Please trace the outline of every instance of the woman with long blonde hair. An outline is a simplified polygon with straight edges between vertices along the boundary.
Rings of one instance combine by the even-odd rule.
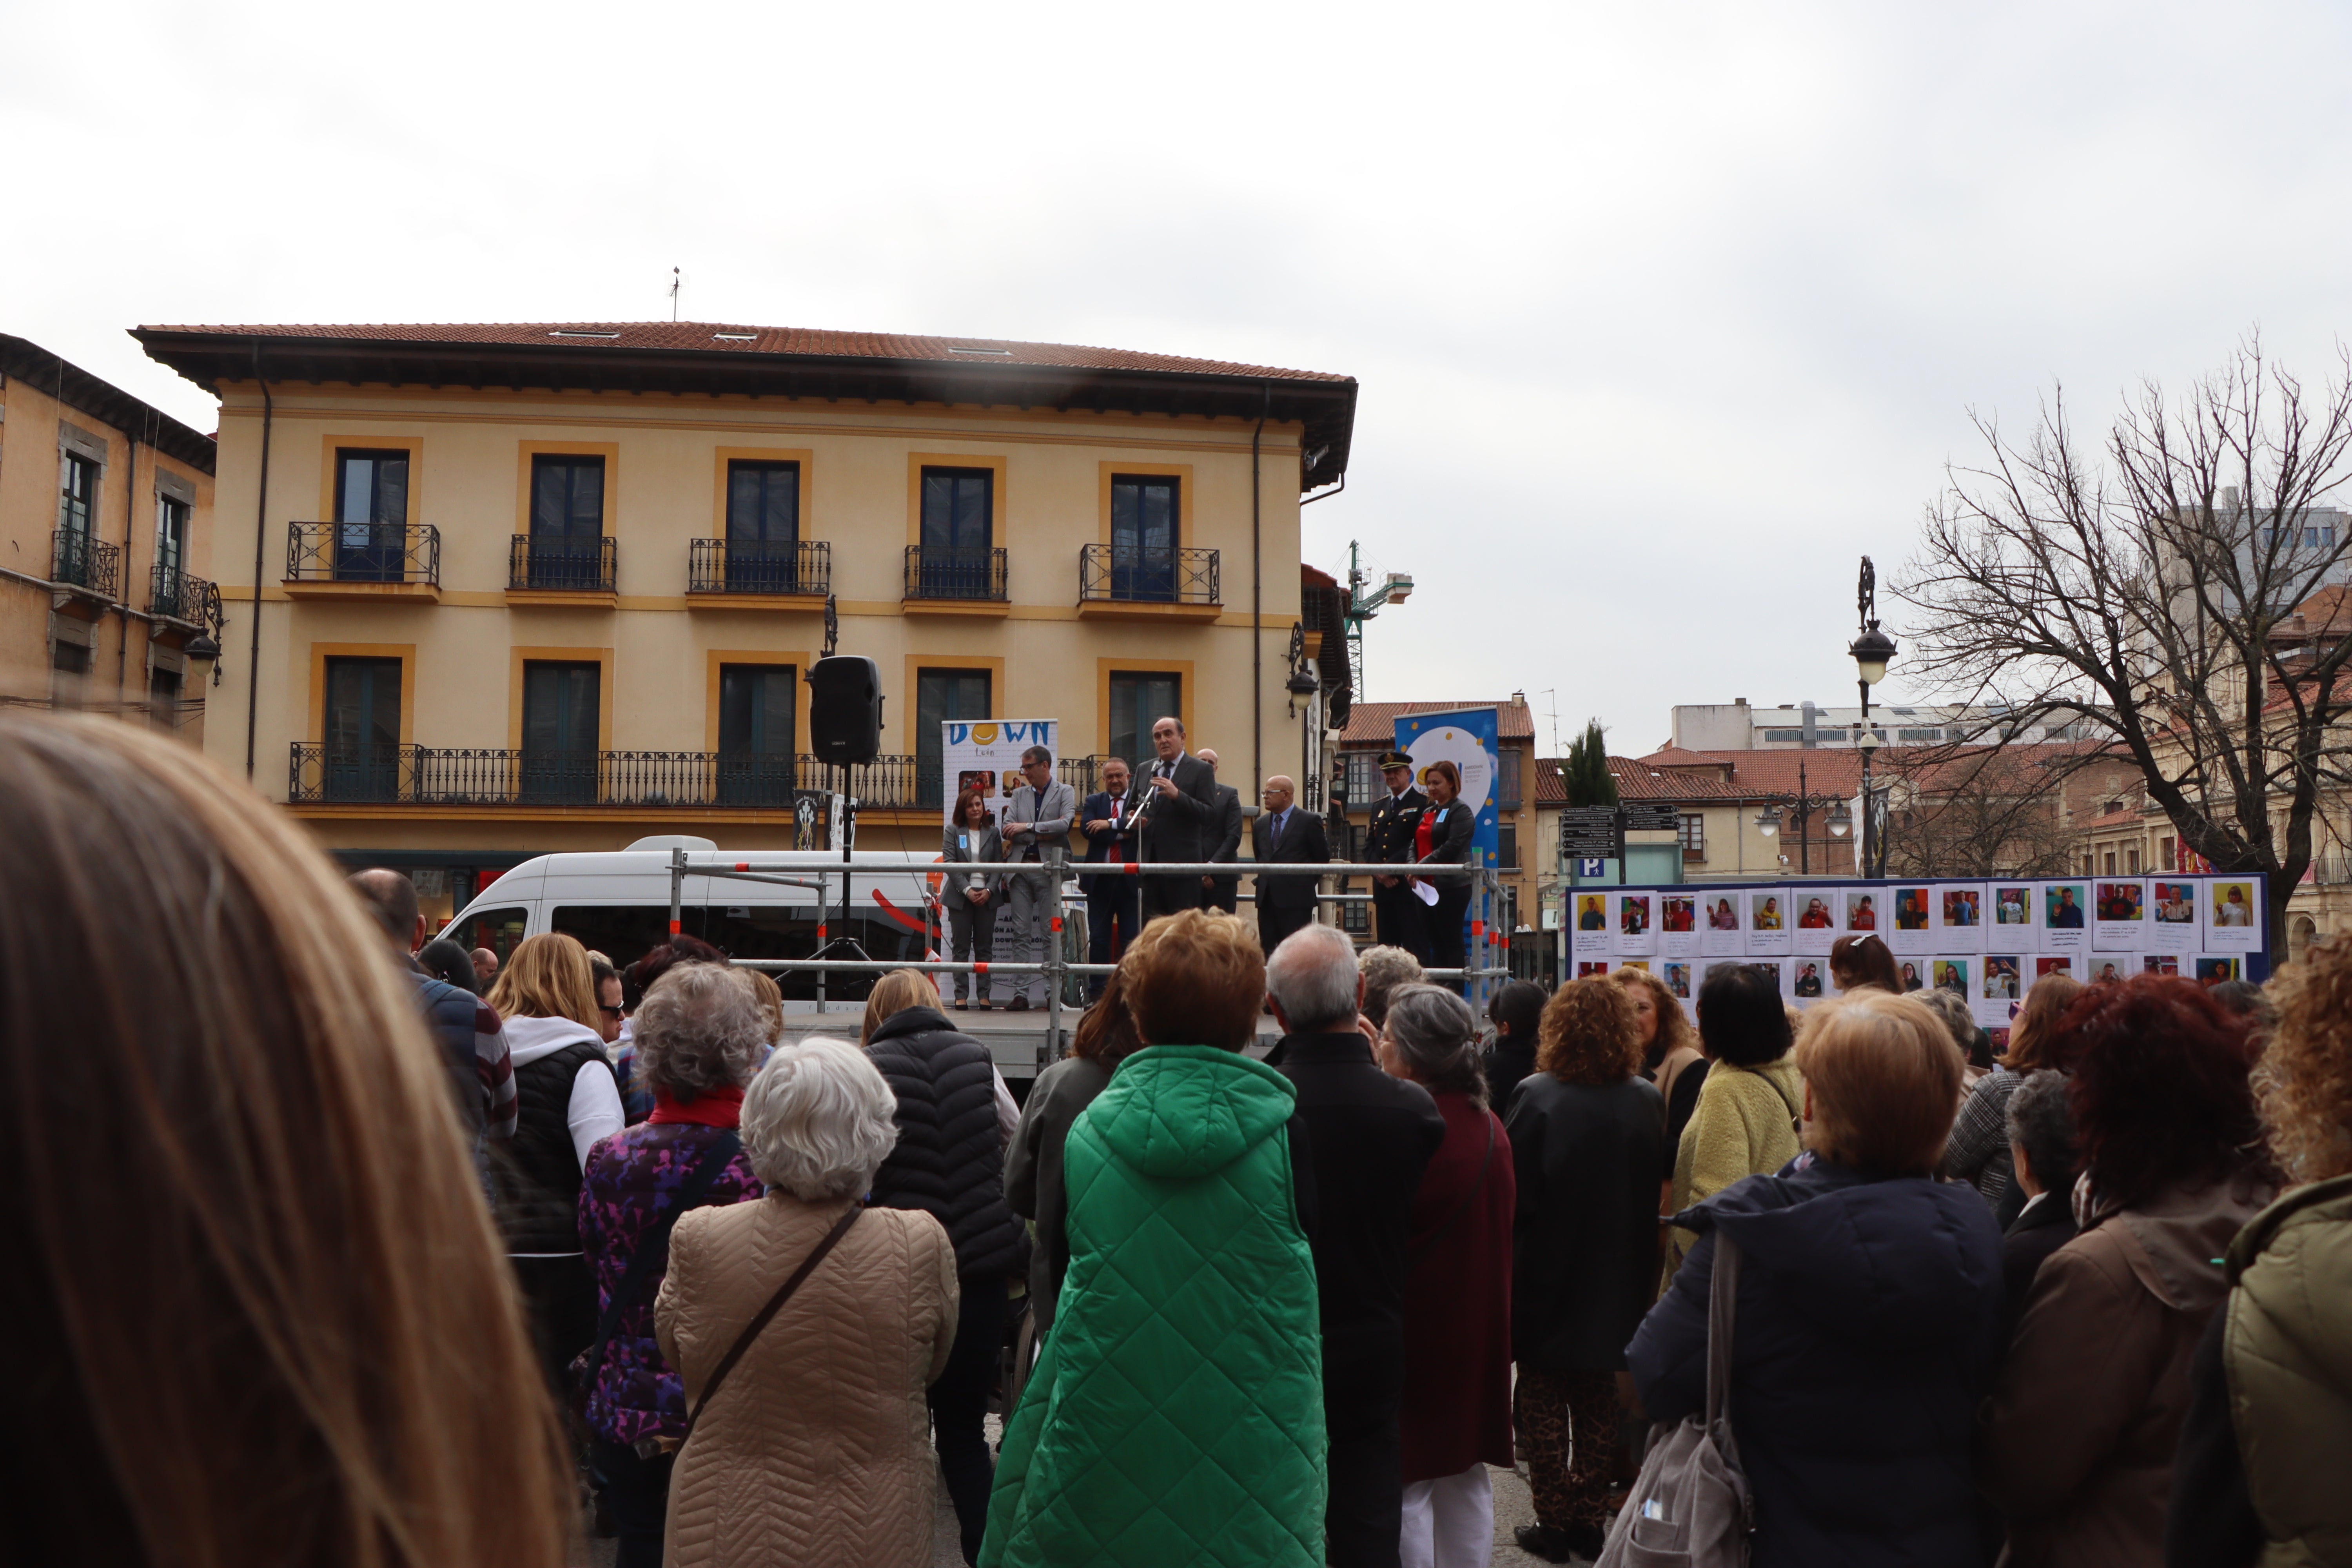
[[[596,1289],[583,1253],[577,1219],[579,1192],[591,1148],[626,1125],[617,1079],[601,1036],[599,1009],[588,952],[576,939],[561,932],[530,936],[513,950],[494,981],[488,999],[505,1023],[518,1096],[518,1129],[491,1162],[498,1212],[551,1387],[562,1394],[572,1360],[590,1345],[596,1329]]]
[[[300,828],[189,747],[109,720],[2,716],[0,757],[0,1328],[34,1370],[0,1384],[0,1423],[10,1435],[11,1559],[59,1565],[310,1563],[409,1568],[481,1563],[553,1568],[564,1562],[569,1493],[560,1438],[438,1058],[378,929]]]

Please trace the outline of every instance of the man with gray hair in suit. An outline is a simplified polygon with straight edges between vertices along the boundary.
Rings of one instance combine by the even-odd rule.
[[[1032,746],[1023,753],[1022,771],[1025,783],[1014,790],[1001,824],[1005,856],[1008,861],[1043,863],[1051,848],[1059,847],[1066,859],[1070,829],[1077,805],[1073,787],[1055,778],[1052,755],[1044,746]],[[1046,942],[1058,940],[1058,934],[1045,930],[1050,887],[1046,872],[1032,872],[1010,877],[1010,962],[1043,963]],[[1008,1010],[1029,1010],[1032,987],[1045,1004],[1046,981],[1041,974],[1012,976],[1014,994]]]

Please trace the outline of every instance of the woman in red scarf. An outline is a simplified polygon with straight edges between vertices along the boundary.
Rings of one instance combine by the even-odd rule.
[[[717,964],[696,963],[673,967],[648,989],[633,1020],[637,1073],[651,1085],[655,1108],[647,1121],[597,1142],[588,1156],[579,1202],[580,1235],[598,1287],[599,1338],[588,1352],[586,1408],[594,1481],[619,1535],[619,1568],[659,1564],[674,1449],[687,1428],[681,1380],[662,1356],[655,1337],[654,1304],[666,1270],[658,1261],[631,1280],[631,1259],[656,1233],[666,1258],[667,1226],[684,1207],[751,1201],[764,1193],[735,1134],[746,1087],[768,1044],[766,1021],[742,975]]]

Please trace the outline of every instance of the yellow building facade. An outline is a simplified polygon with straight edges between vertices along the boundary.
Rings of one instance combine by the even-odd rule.
[[[118,712],[198,742],[203,734],[206,664],[188,655],[211,623],[214,440],[34,342],[0,334],[0,701]]]
[[[206,748],[303,820],[343,859],[448,870],[447,904],[530,854],[620,847],[642,837],[688,833],[746,849],[793,844],[795,793],[832,783],[809,754],[807,667],[824,652],[829,595],[842,653],[876,659],[885,698],[884,759],[854,775],[862,848],[936,848],[941,818],[936,740],[940,719],[1057,720],[1064,777],[1086,784],[1103,754],[1143,752],[1156,710],[1172,705],[1248,801],[1262,775],[1300,771],[1299,729],[1285,710],[1292,633],[1299,618],[1299,499],[1343,473],[1356,388],[1350,378],[1056,346],[666,323],[564,326],[141,329],[148,352],[222,397],[216,561],[227,627]]]

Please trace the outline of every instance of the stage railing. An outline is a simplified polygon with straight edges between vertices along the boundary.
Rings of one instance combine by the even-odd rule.
[[[1071,976],[1108,975],[1117,966],[1070,962],[1062,952],[1066,879],[1106,876],[1249,877],[1261,869],[1258,861],[1163,863],[1074,862],[1057,846],[1040,862],[954,863],[957,877],[1044,876],[1047,883],[1044,963],[961,963],[944,960],[802,959],[734,960],[738,966],[781,973],[812,972],[817,978],[816,1010],[825,1012],[824,977],[831,973],[876,973],[904,968],[932,973],[1041,975],[1046,980],[1046,1048],[1042,1066],[1064,1053],[1063,981]],[[927,877],[948,864],[845,853],[840,861],[823,864],[698,856],[678,847],[671,851],[668,929],[674,935],[682,930],[684,881],[690,875],[817,889],[819,901],[819,952],[823,952],[831,886],[838,877],[845,932],[856,876]],[[1424,973],[1433,980],[1461,980],[1476,1015],[1484,1017],[1492,982],[1509,978],[1507,932],[1502,934],[1500,963],[1489,958],[1496,921],[1502,906],[1500,878],[1493,868],[1459,864],[1333,863],[1271,863],[1263,868],[1270,875],[1352,878],[1404,875],[1432,880],[1473,879],[1468,963],[1461,968],[1433,968]],[[935,901],[927,896],[927,925],[935,930],[940,923]]]

